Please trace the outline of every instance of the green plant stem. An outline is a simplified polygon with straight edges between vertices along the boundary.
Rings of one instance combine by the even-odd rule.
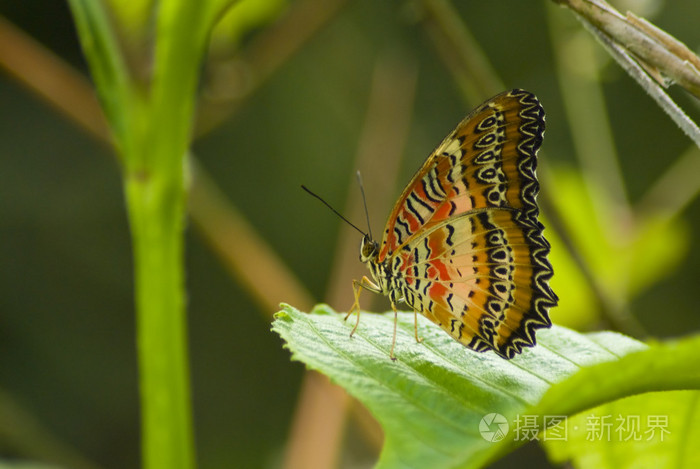
[[[172,1],[162,3],[157,20],[153,79],[148,93],[143,101],[138,97],[131,102],[134,107],[130,129],[133,143],[132,154],[125,155],[126,169],[126,191],[134,250],[137,317],[137,336],[142,414],[142,458],[145,469],[195,467],[189,376],[185,298],[183,241],[186,200],[184,164],[190,139],[192,113],[200,63],[217,9],[214,2],[204,3]]]
[[[161,0],[156,18],[153,67],[150,84],[138,83],[127,67],[107,14],[101,3],[84,0],[71,0],[71,6],[82,44],[110,126],[117,151],[124,166],[124,183],[134,251],[135,296],[142,421],[142,459],[144,468],[188,469],[195,466],[190,392],[185,302],[183,241],[186,200],[184,164],[190,139],[194,101],[200,65],[212,24],[232,1],[228,0],[211,0],[204,2],[191,2],[184,0]]]
[[[189,375],[184,298],[183,249],[184,191],[182,186],[159,184],[156,178],[130,176],[125,183],[134,252],[137,319],[137,337],[142,415],[143,464],[145,468],[167,467],[172,468],[194,468],[194,457],[189,382]]]

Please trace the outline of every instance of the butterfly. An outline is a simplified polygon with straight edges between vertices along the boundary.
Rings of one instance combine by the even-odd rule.
[[[519,88],[494,96],[472,111],[434,150],[403,191],[389,216],[380,243],[364,232],[360,250],[360,260],[367,265],[372,277],[353,281],[354,302],[346,317],[357,310],[358,318],[353,333],[359,324],[359,299],[361,290],[365,289],[388,296],[395,315],[394,334],[390,354],[393,360],[396,340],[397,304],[404,303],[436,324],[461,344],[477,352],[493,351],[504,359],[510,359],[527,347],[535,346],[535,330],[552,326],[547,312],[559,300],[548,284],[553,272],[548,256],[551,247],[542,234],[543,226],[538,220],[539,209],[536,200],[540,185],[536,178],[537,152],[541,145],[545,126],[544,110],[534,94]],[[416,316],[415,335],[419,342]]]

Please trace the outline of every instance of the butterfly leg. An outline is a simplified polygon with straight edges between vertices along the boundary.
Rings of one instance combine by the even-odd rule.
[[[417,310],[414,309],[414,330],[415,338],[417,343],[421,343],[423,340],[423,338],[418,336],[417,323]]]
[[[394,352],[396,342],[397,330],[398,314],[396,306],[394,302],[392,300],[391,304],[394,312],[394,329],[393,334],[392,345],[390,351],[390,356],[391,360],[395,361],[396,359]]]
[[[375,292],[381,292],[381,289],[370,280],[367,276],[363,276],[361,281],[353,280],[353,284],[354,302],[343,320],[347,320],[350,315],[357,309],[357,321],[350,334],[351,338],[353,336],[359,325],[360,315],[360,307],[359,300],[360,294],[363,288]]]
[[[390,357],[392,360],[396,360],[394,353],[395,346],[396,342],[397,331],[398,313],[397,308],[393,300],[391,303],[394,314],[394,329],[392,342],[392,346],[390,352]],[[414,309],[414,330],[416,341],[419,343],[423,341],[423,338],[418,338],[417,325],[417,313]]]

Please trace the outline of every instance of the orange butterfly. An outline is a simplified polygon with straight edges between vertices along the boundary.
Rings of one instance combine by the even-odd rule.
[[[438,146],[403,191],[389,217],[380,244],[364,233],[361,245],[360,260],[368,265],[373,281],[366,277],[353,283],[355,301],[345,319],[357,309],[359,325],[359,297],[362,288],[388,296],[396,316],[397,303],[403,302],[438,325],[452,337],[470,349],[481,352],[491,350],[508,360],[525,347],[535,345],[535,330],[552,326],[547,312],[559,299],[547,284],[553,272],[547,257],[551,247],[542,234],[543,226],[537,219],[539,211],[536,201],[539,186],[535,173],[537,163],[536,154],[541,144],[545,126],[544,111],[536,97],[527,91],[516,89],[496,95],[470,113]],[[396,320],[390,356],[393,360],[396,337]]]

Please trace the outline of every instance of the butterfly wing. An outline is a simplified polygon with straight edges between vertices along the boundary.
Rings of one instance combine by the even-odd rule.
[[[407,304],[423,314],[468,348],[478,351],[493,350],[504,358],[511,358],[525,346],[535,345],[535,330],[551,326],[546,310],[556,304],[556,297],[547,284],[553,272],[546,257],[549,247],[539,228],[522,220],[517,209],[482,209],[459,215],[437,225],[423,233],[403,249],[397,257],[401,258],[400,276],[404,282],[403,296]]]
[[[544,130],[544,112],[535,95],[523,90],[512,90],[491,98],[468,115],[442,142],[433,152],[403,191],[386,224],[379,256],[379,262],[391,255],[421,232],[449,218],[478,208],[507,207],[521,209],[525,217],[536,220],[538,213],[535,197],[539,188],[535,175],[536,153],[541,144]]]
[[[378,261],[400,266],[405,301],[433,321],[466,346],[477,351],[492,349],[505,358],[511,358],[525,346],[535,345],[535,329],[551,326],[547,310],[556,304],[557,298],[547,283],[553,271],[547,259],[549,244],[542,235],[542,226],[537,219],[539,211],[535,200],[539,187],[535,174],[537,151],[541,145],[544,128],[544,112],[535,95],[523,90],[512,90],[490,99],[468,115],[431,155],[403,192],[386,225]]]

